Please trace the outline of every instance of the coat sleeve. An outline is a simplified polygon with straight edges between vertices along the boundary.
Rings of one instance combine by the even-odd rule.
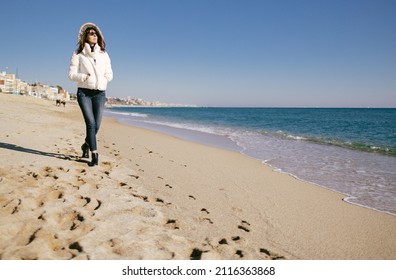
[[[73,54],[70,61],[69,70],[68,76],[70,80],[77,82],[84,82],[88,77],[88,75],[84,73],[80,73],[78,72],[79,66],[79,56],[75,53],[73,53]]]
[[[105,73],[104,75],[108,82],[112,81],[113,77],[113,73],[111,63],[111,61],[107,53],[106,52],[107,57],[106,62],[106,66]]]

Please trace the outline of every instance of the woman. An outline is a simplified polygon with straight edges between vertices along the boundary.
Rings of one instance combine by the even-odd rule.
[[[107,87],[107,83],[111,81],[113,77],[110,59],[105,49],[105,41],[99,27],[92,23],[86,23],[81,26],[78,36],[78,48],[73,54],[71,58],[69,70],[69,79],[76,82],[78,87],[77,92],[77,99],[85,121],[86,127],[86,134],[85,143],[81,146],[83,158],[89,158],[89,151],[91,151],[92,159],[88,166],[93,166],[98,165],[99,159],[97,145],[96,135],[100,127],[102,117],[106,98],[105,91]]]

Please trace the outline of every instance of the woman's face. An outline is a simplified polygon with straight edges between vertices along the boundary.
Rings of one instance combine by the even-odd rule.
[[[89,29],[87,35],[86,40],[90,45],[97,44],[97,41],[98,39],[96,31],[93,29]]]

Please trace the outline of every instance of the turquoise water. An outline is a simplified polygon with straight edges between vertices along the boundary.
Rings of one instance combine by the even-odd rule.
[[[347,201],[396,215],[396,109],[299,108],[178,108],[124,107],[108,109],[107,114],[129,124],[157,130],[191,140],[238,150],[242,153],[259,159],[279,171],[291,174],[299,178],[345,194]],[[211,144],[208,136],[215,137]]]

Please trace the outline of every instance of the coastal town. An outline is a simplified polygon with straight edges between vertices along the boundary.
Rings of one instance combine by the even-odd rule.
[[[52,86],[37,82],[37,83],[30,84],[18,78],[16,74],[4,72],[0,72],[0,93],[10,94],[31,96],[44,99],[70,101],[71,97],[69,93],[60,86]]]
[[[59,85],[55,86],[48,85],[38,82],[30,84],[22,80],[14,73],[8,73],[3,70],[0,74],[0,93],[9,94],[22,95],[51,100],[56,102],[56,104],[65,104],[69,102],[75,102],[76,98],[76,95],[70,93]],[[148,101],[140,98],[128,97],[124,98],[114,97],[107,97],[106,103],[106,107],[127,106],[161,107],[192,107],[192,105],[165,103],[158,101]]]

